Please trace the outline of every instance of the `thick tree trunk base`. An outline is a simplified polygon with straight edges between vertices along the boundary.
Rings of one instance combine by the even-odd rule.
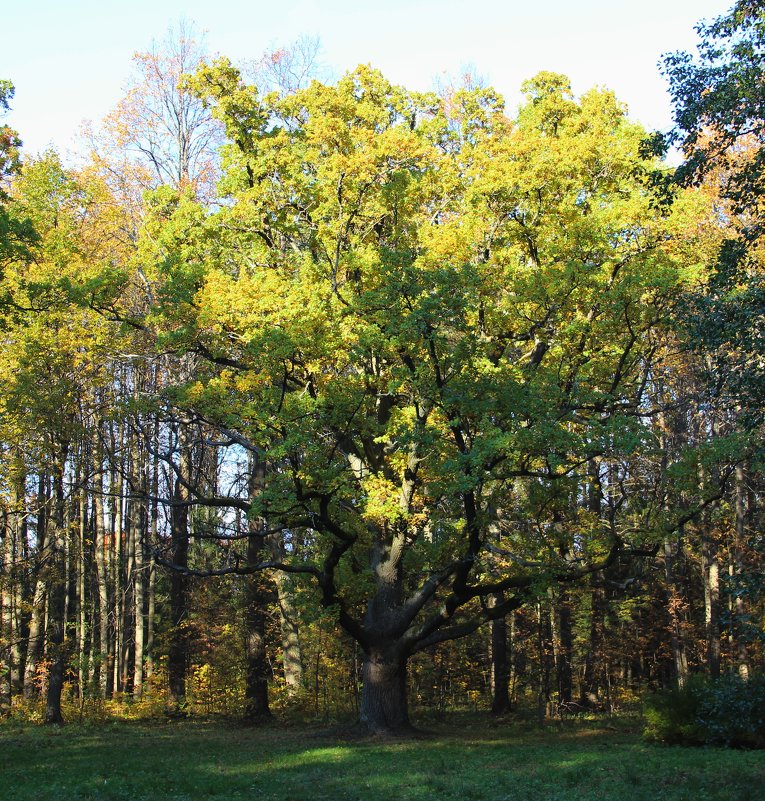
[[[272,720],[272,714],[269,707],[268,698],[268,689],[267,682],[261,679],[252,680],[252,684],[246,688],[247,696],[245,700],[243,720],[249,725],[257,725]]]
[[[493,700],[492,705],[490,710],[493,715],[500,716],[509,714],[512,710],[512,705],[509,698],[499,698],[495,697]]]
[[[406,686],[406,659],[385,653],[373,653],[365,657],[363,668],[363,684],[360,708],[359,725],[369,735],[386,737],[391,736],[411,735],[415,731],[409,719]]]

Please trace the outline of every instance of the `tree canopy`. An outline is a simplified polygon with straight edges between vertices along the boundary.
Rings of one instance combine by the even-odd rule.
[[[14,132],[1,139],[0,277],[0,706],[47,686],[46,720],[59,722],[66,683],[76,684],[81,698],[131,693],[136,704],[162,684],[168,713],[184,715],[187,697],[215,672],[241,691],[240,709],[250,723],[269,716],[269,680],[277,670],[292,701],[306,688],[300,637],[313,638],[315,710],[319,709],[320,668],[329,648],[353,657],[344,675],[362,724],[373,733],[409,727],[409,701],[431,690],[407,687],[417,670],[436,686],[436,654],[458,653],[465,689],[489,662],[495,711],[509,708],[508,638],[516,650],[512,670],[535,686],[538,708],[599,707],[617,674],[623,694],[684,679],[695,666],[716,677],[727,660],[744,676],[762,655],[755,615],[762,611],[760,510],[761,334],[761,11],[744,2],[702,31],[700,60],[679,53],[667,58],[686,163],[673,172],[612,92],[600,87],[575,96],[567,76],[543,71],[523,84],[524,102],[512,118],[497,91],[474,79],[433,92],[411,92],[364,64],[333,82],[316,80],[316,44],[304,39],[242,71],[225,58],[208,62],[184,28],[177,42],[136,57],[138,75],[125,98],[91,138],[89,158],[72,170],[53,152],[20,160]],[[0,104],[6,109],[14,89],[0,83]]]
[[[698,341],[718,354],[718,364],[713,377],[718,387],[730,392],[759,419],[759,403],[764,387],[762,317],[765,310],[762,277],[765,207],[763,203],[763,178],[765,167],[765,101],[762,88],[765,77],[765,13],[759,1],[739,0],[729,13],[696,28],[699,35],[698,56],[683,52],[666,55],[663,69],[669,80],[676,126],[669,140],[680,144],[686,158],[677,171],[679,182],[713,185],[718,198],[719,213],[729,224],[708,289],[693,300],[689,319]]]
[[[666,517],[669,490],[654,422],[657,383],[668,352],[666,322],[681,290],[699,271],[684,233],[683,209],[669,217],[655,210],[646,178],[655,165],[642,156],[643,130],[629,121],[611,93],[595,89],[576,100],[564,76],[543,72],[524,86],[528,99],[514,122],[503,116],[501,99],[490,89],[459,90],[448,98],[408,92],[363,66],[331,86],[316,82],[291,94],[260,96],[226,60],[203,69],[187,84],[212,106],[230,138],[223,152],[225,201],[214,214],[203,214],[181,198],[165,211],[161,235],[152,234],[153,293],[165,306],[152,321],[158,342],[203,357],[201,370],[171,395],[267,464],[265,487],[248,505],[269,532],[286,531],[287,553],[279,568],[313,577],[346,631],[360,643],[367,661],[362,715],[373,729],[407,723],[401,676],[408,656],[422,648],[461,635],[521,604],[551,582],[572,582],[678,524]],[[605,513],[588,515],[576,503],[584,480],[596,483]],[[275,565],[229,564],[220,571],[245,572]],[[507,593],[500,605],[488,606],[489,595]],[[227,499],[198,497],[196,502],[225,505]]]

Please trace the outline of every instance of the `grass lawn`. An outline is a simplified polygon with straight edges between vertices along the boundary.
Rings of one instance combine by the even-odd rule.
[[[269,801],[428,801],[582,801],[586,799],[614,801],[761,801],[765,796],[765,752],[656,746],[642,743],[637,732],[602,724],[574,722],[542,729],[496,722],[488,717],[434,726],[428,738],[393,742],[351,741],[322,729],[274,724],[252,730],[233,723],[187,721],[146,723],[123,722],[50,728],[12,722],[0,723],[0,800],[5,801],[68,801],[72,799],[152,801],[199,801],[206,799]]]

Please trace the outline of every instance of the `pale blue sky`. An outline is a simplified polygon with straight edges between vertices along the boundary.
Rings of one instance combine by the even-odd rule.
[[[629,107],[631,116],[651,128],[667,128],[671,122],[669,102],[657,62],[665,51],[694,48],[697,38],[693,28],[698,19],[714,17],[727,11],[733,0],[644,0],[638,2],[539,0],[381,0],[374,2],[343,0],[127,0],[118,4],[107,0],[36,0],[30,6],[15,1],[2,11],[3,30],[0,51],[0,76],[16,83],[16,97],[6,121],[18,129],[30,154],[52,144],[63,152],[74,146],[74,136],[84,118],[97,121],[113,107],[123,92],[133,52],[148,49],[153,39],[162,39],[168,27],[183,17],[207,32],[208,49],[236,60],[258,57],[264,50],[289,43],[304,34],[321,38],[323,63],[339,73],[366,61],[381,69],[389,79],[415,89],[428,89],[439,74],[456,74],[470,64],[504,94],[511,112],[517,107],[519,84],[543,68],[569,74],[578,93],[596,84],[610,87]]]

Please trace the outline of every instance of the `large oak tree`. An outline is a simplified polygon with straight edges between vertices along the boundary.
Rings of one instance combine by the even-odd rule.
[[[653,533],[660,537],[689,511],[669,515],[666,467],[656,434],[657,394],[667,346],[666,320],[682,284],[696,273],[695,259],[683,239],[684,203],[670,217],[655,209],[648,186],[654,165],[641,155],[642,134],[610,92],[594,90],[575,100],[565,77],[544,72],[525,85],[526,101],[514,122],[503,115],[501,99],[490,89],[455,90],[446,97],[408,92],[363,66],[331,86],[316,82],[287,96],[261,95],[222,60],[188,81],[225,125],[223,201],[214,213],[204,213],[182,196],[163,206],[162,232],[151,237],[152,271],[145,268],[156,304],[150,316],[134,324],[154,326],[160,346],[203,355],[205,364],[192,379],[167,391],[166,398],[219,429],[222,448],[250,451],[263,470],[260,492],[190,498],[188,502],[243,509],[258,523],[246,536],[284,537],[283,559],[251,562],[230,536],[219,572],[251,572],[272,567],[309,577],[364,653],[361,722],[373,732],[407,728],[406,665],[413,653],[473,631],[485,620],[502,617],[556,582],[571,582],[605,565]],[[590,514],[576,494],[588,485],[601,501]]]

